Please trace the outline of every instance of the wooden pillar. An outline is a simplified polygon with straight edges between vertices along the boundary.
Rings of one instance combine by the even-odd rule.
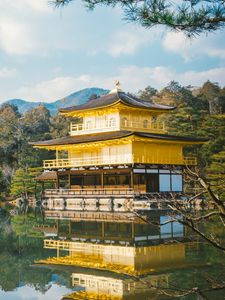
[[[57,247],[57,258],[61,257],[60,256],[60,250],[58,245]]]
[[[102,222],[102,240],[104,240],[105,236],[105,229],[104,222]]]
[[[134,184],[133,175],[133,170],[131,170],[130,175],[130,188],[134,188]]]
[[[71,174],[69,169],[68,178],[68,189],[71,189]]]
[[[134,243],[135,233],[135,223],[133,222],[131,223],[132,229],[131,227],[132,231],[132,240]]]
[[[59,178],[58,171],[56,171],[57,178],[56,181],[56,188],[59,189]]]
[[[101,187],[104,188],[104,172],[102,172],[101,175]]]
[[[56,148],[56,159],[58,162],[59,156],[59,152]]]

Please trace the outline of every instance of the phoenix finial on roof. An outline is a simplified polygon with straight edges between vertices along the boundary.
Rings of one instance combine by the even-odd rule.
[[[121,89],[121,85],[119,80],[117,80],[116,79],[115,84],[117,91],[120,91]]]

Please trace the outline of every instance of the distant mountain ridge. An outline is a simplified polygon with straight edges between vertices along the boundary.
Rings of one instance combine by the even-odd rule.
[[[0,105],[9,104],[17,106],[20,113],[23,114],[29,110],[40,105],[44,105],[50,112],[53,115],[57,114],[58,110],[58,109],[82,104],[86,102],[94,93],[98,96],[100,96],[106,94],[110,91],[101,88],[93,87],[91,88],[87,88],[73,93],[63,98],[49,103],[47,102],[33,102],[21,99],[11,99],[4,102]]]

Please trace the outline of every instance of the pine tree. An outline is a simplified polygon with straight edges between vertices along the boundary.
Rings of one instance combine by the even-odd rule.
[[[199,97],[203,98],[202,99],[207,101],[208,105],[209,112],[211,115],[220,114],[221,114],[223,110],[223,106],[224,96],[222,95],[222,91],[217,83],[213,83],[209,81],[208,81],[204,83],[202,87],[199,91]]]
[[[91,10],[100,5],[110,6],[112,7],[119,6],[124,14],[124,18],[129,21],[136,23],[146,28],[151,28],[156,25],[163,25],[172,30],[180,31],[184,32],[187,36],[197,35],[203,32],[204,33],[212,32],[220,29],[225,26],[225,5],[224,0],[215,0],[211,1],[197,0],[169,1],[171,0],[151,0],[147,1],[137,0],[131,0],[127,1],[121,0],[83,0],[84,4]],[[75,0],[53,0],[51,1],[56,7],[60,6],[64,6]]]
[[[139,90],[137,95],[139,99],[144,100],[142,101],[153,102],[153,97],[157,94],[157,90],[154,88],[150,86],[148,86],[143,90]]]
[[[224,149],[218,153],[212,156],[212,162],[208,168],[207,169],[207,173],[208,179],[214,192],[218,195],[219,195],[219,198],[225,201],[225,146]]]
[[[30,195],[34,195],[36,192],[40,191],[40,187],[37,187],[37,182],[33,179],[42,173],[42,168],[38,168],[37,168],[17,169],[13,178],[11,186],[11,194],[13,195],[20,196],[28,198]]]

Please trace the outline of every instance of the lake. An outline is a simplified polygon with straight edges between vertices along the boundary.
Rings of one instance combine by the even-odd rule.
[[[67,220],[59,221],[51,220],[43,225],[40,219],[36,220],[32,214],[27,216],[1,217],[0,248],[0,299],[15,300],[34,300],[105,299],[214,299],[223,300],[225,294],[224,290],[219,289],[211,291],[210,286],[218,287],[225,279],[225,268],[224,253],[203,242],[188,229],[176,222],[158,226],[140,221],[133,221],[120,222],[116,220],[108,222],[78,221]],[[150,221],[163,223],[168,219],[167,212],[143,212],[143,216],[147,216]],[[202,298],[197,288],[203,293]]]

